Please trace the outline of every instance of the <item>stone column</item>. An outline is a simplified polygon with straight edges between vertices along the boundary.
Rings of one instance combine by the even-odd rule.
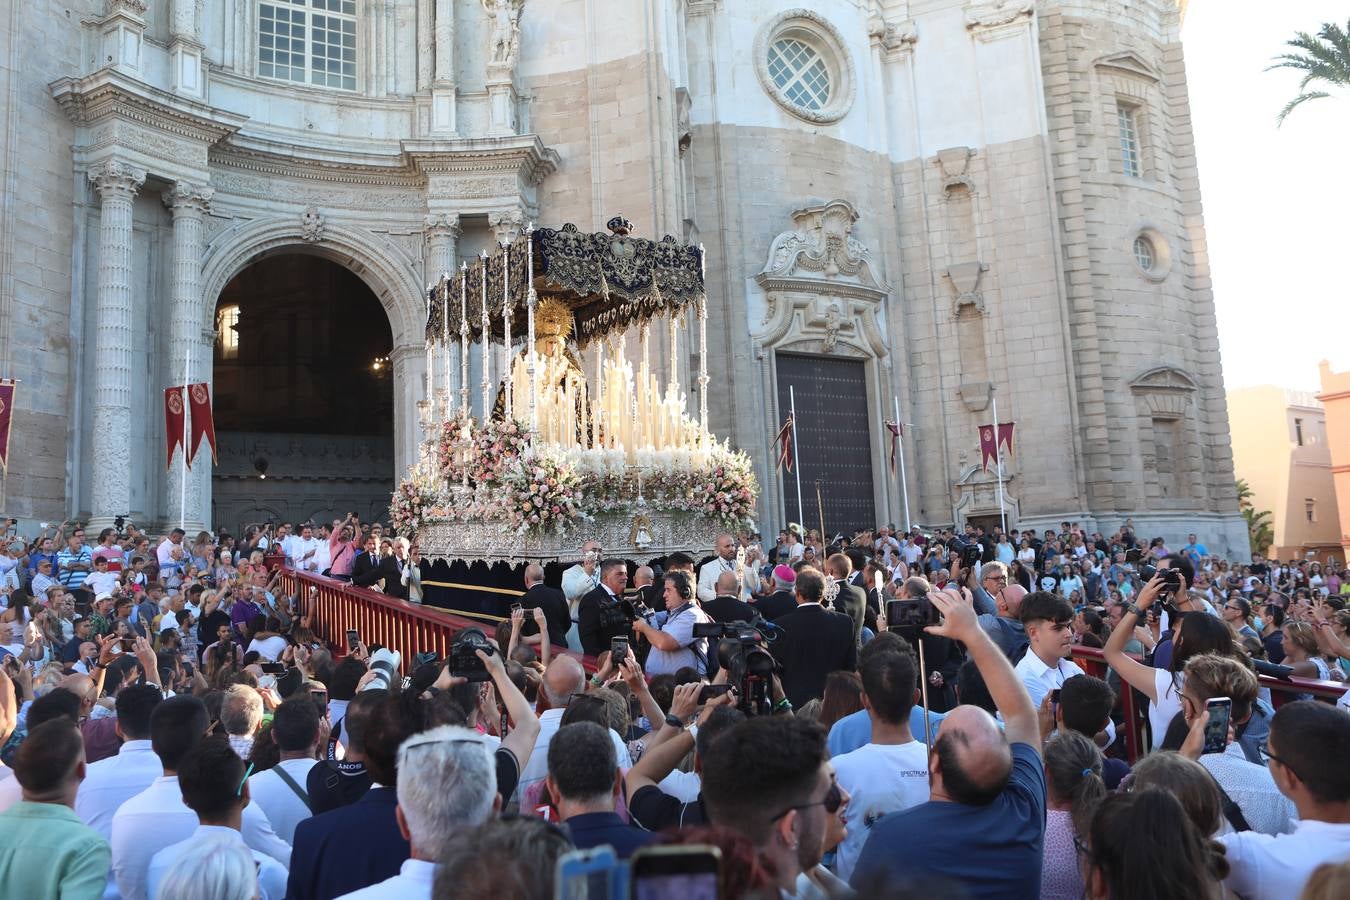
[[[95,386],[94,423],[92,442],[92,495],[90,528],[110,526],[116,516],[130,514],[132,375],[132,214],[134,198],[145,180],[147,172],[110,159],[89,171],[88,176],[101,198],[96,305],[96,330],[93,350]]]
[[[163,194],[163,202],[172,211],[173,231],[169,320],[171,341],[167,372],[163,373],[165,384],[182,384],[186,373],[187,383],[210,382],[211,347],[203,338],[204,315],[200,281],[203,252],[203,221],[213,193],[213,189],[179,180],[171,190]],[[166,522],[180,525],[191,535],[205,527],[208,514],[212,463],[210,449],[203,441],[187,477],[185,505],[182,458],[178,456],[168,470],[163,504]]]
[[[432,213],[424,219],[425,248],[424,275],[426,284],[437,284],[442,274],[454,276],[457,240],[460,233],[459,216],[454,213]],[[434,353],[438,360],[426,374],[426,379],[433,379],[438,369],[441,375],[437,383],[431,385],[430,395],[437,398],[432,420],[438,422],[450,417],[457,395],[460,351],[457,331],[449,335],[436,335],[436,340],[441,342]]]

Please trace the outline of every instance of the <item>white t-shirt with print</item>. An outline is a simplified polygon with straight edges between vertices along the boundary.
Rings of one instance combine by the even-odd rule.
[[[894,745],[868,744],[854,751],[832,758],[838,784],[849,793],[851,798],[845,812],[846,837],[837,850],[835,871],[844,881],[849,880],[874,823],[885,815],[927,802],[930,797],[927,762],[929,750],[921,741],[914,740],[904,744]]]

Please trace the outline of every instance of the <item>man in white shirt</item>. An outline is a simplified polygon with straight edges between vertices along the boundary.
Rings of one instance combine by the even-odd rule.
[[[320,561],[320,541],[314,537],[312,526],[307,523],[301,526],[300,535],[290,537],[286,545],[288,562],[293,568],[306,572],[319,573],[323,570],[318,568]]]
[[[53,562],[48,558],[41,558],[37,564],[37,569],[31,581],[30,588],[30,595],[36,597],[44,596],[50,587],[61,587],[61,583],[55,576]]]
[[[891,533],[891,529],[887,526],[881,526],[878,530],[878,535],[873,544],[874,553],[888,565],[892,564],[894,558],[899,556],[901,549],[900,543]]]
[[[1015,671],[1030,695],[1034,705],[1039,706],[1046,694],[1062,686],[1066,679],[1084,674],[1082,669],[1070,660],[1073,647],[1071,623],[1074,615],[1073,609],[1065,599],[1047,592],[1032,592],[1022,600],[1020,614],[1029,642],[1028,650],[1015,667]]]
[[[188,752],[202,740],[209,722],[205,706],[196,697],[178,695],[162,701],[151,714],[151,742],[163,766],[162,773],[145,790],[123,803],[113,817],[110,842],[112,849],[112,869],[122,900],[145,900],[149,897],[147,880],[151,860],[158,851],[175,843],[193,832],[198,824],[197,815],[184,804],[176,769]],[[289,865],[290,847],[272,831],[265,815],[254,804],[247,804],[242,813],[242,834],[247,844],[285,866]]]
[[[758,591],[759,585],[758,577],[753,567],[748,565],[738,567],[736,559],[736,540],[729,534],[724,533],[717,536],[715,548],[716,554],[714,558],[703,564],[698,577],[697,597],[702,602],[710,602],[718,596],[716,586],[718,577],[725,572],[734,573],[738,578],[740,588],[737,598],[747,603],[753,593]]]
[[[909,723],[915,692],[918,666],[912,652],[906,646],[867,653],[861,665],[863,688],[862,701],[871,721],[871,742],[858,749],[832,758],[838,785],[852,797],[845,811],[846,836],[837,850],[835,871],[841,879],[848,881],[874,823],[883,816],[926,802],[930,795],[928,776],[928,750],[924,743],[913,738]]]
[[[547,775],[547,753],[550,742],[561,726],[561,718],[572,696],[585,691],[586,677],[581,665],[572,656],[560,656],[553,659],[543,677],[542,689],[550,707],[539,716],[540,730],[527,763],[520,775],[518,790],[520,795],[533,784],[543,781]],[[631,757],[622,737],[610,728],[610,735],[614,742],[619,767],[626,769],[632,766]]]
[[[183,803],[196,814],[199,824],[184,840],[159,850],[150,861],[147,874],[147,896],[152,900],[158,897],[161,883],[173,865],[196,845],[212,840],[223,840],[239,846],[247,846],[241,834],[243,811],[249,801],[249,787],[246,781],[246,764],[236,756],[225,741],[218,737],[208,737],[199,742],[181,761],[178,779]],[[284,900],[288,873],[278,861],[255,850],[250,851],[257,869],[260,900]]]
[[[573,617],[575,621],[575,606],[582,596],[599,585],[599,568],[601,547],[598,541],[588,540],[581,547],[581,561],[565,570],[562,576],[561,587],[567,600],[574,610]]]
[[[1296,811],[1293,803],[1280,792],[1267,765],[1254,763],[1247,758],[1241,743],[1233,741],[1222,752],[1204,753],[1207,701],[1216,698],[1229,699],[1229,724],[1239,735],[1250,722],[1258,700],[1259,684],[1256,676],[1247,665],[1228,657],[1207,654],[1191,657],[1186,666],[1181,691],[1182,712],[1192,731],[1180,749],[1181,753],[1195,759],[1209,772],[1226,795],[1236,805],[1251,831],[1273,835],[1291,832]]]
[[[485,736],[466,728],[446,725],[413,736],[404,741],[398,750],[396,815],[400,831],[409,842],[412,857],[403,862],[399,874],[379,883],[342,896],[347,900],[431,900],[437,865],[449,840],[458,832],[474,830],[494,815],[499,805],[493,747]]]
[[[177,569],[183,560],[182,549],[182,543],[185,536],[184,529],[176,528],[156,547],[156,555],[158,563],[162,572],[169,569]],[[176,556],[174,550],[180,551]]]
[[[80,785],[74,809],[81,820],[107,840],[111,837],[113,816],[123,803],[143,791],[163,773],[163,766],[151,747],[150,721],[153,711],[163,699],[160,689],[151,684],[129,686],[119,691],[116,700],[116,732],[123,742],[116,755],[88,764],[86,779]]]
[[[290,698],[275,709],[269,735],[281,754],[278,766],[253,775],[249,780],[249,789],[253,800],[266,815],[274,831],[289,844],[293,843],[296,826],[312,814],[305,786],[309,773],[316,763],[316,750],[320,732],[318,711],[306,690]]]
[[[1335,707],[1315,701],[1298,701],[1281,706],[1273,718],[1264,756],[1278,789],[1295,804],[1299,820],[1292,834],[1274,836],[1248,831],[1220,836],[1231,871],[1224,884],[1228,891],[1248,900],[1274,900],[1299,896],[1313,871],[1323,863],[1337,864],[1350,860],[1350,768],[1344,763],[1350,756],[1350,716]]]

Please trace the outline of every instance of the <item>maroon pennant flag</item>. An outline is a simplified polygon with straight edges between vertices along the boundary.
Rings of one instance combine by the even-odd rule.
[[[190,458],[196,454],[203,436],[205,436],[211,448],[213,465],[217,460],[217,450],[210,395],[207,383],[196,383],[188,386],[191,420]]]
[[[776,463],[776,472],[781,470],[785,465],[788,472],[792,472],[793,466],[793,446],[792,442],[793,424],[793,416],[789,414],[775,439],[774,445],[779,448]]]
[[[13,418],[14,400],[17,387],[17,383],[11,379],[0,379],[0,469],[7,473],[9,443]]]
[[[983,470],[988,471],[991,465],[997,466],[997,445],[995,428],[994,424],[984,424],[979,427],[981,465]]]
[[[903,431],[902,423],[886,421],[885,426],[891,435],[889,464],[891,473],[894,474],[896,465],[896,455],[898,440]]]
[[[997,425],[997,445],[1002,448],[1004,455],[1011,455],[1013,451],[1013,435],[1015,423],[1001,423]]]
[[[166,470],[171,467],[175,448],[183,446],[185,413],[183,395],[184,387],[176,386],[164,390],[165,416],[167,447]],[[186,463],[190,469],[190,457]],[[187,447],[183,447],[185,454]]]

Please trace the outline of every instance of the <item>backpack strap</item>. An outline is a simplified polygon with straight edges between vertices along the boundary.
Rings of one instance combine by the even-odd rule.
[[[273,770],[283,782],[287,785],[306,807],[307,811],[313,813],[308,796],[304,789],[278,764]]]

